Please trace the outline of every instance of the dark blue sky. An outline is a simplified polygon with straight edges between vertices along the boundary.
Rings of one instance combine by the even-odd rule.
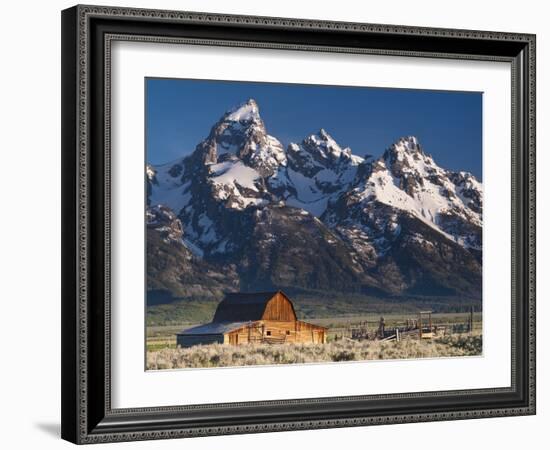
[[[350,146],[354,154],[378,156],[401,136],[416,135],[425,151],[431,154],[439,165],[449,169],[470,171],[481,180],[482,166],[482,94],[477,92],[458,92],[288,84],[168,79],[147,79],[146,80],[146,105],[147,159],[152,164],[165,163],[192,152],[198,143],[208,135],[211,128],[225,111],[251,98],[256,100],[268,132],[286,144],[298,141],[324,127],[342,147]]]

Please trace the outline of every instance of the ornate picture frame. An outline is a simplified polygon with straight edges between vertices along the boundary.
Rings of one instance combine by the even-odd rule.
[[[523,34],[294,19],[212,14],[78,5],[62,12],[62,437],[77,444],[339,427],[535,414],[535,35]],[[511,193],[512,261],[511,362],[510,387],[289,399],[263,401],[121,408],[112,408],[112,371],[111,334],[115,324],[111,323],[111,140],[111,45],[118,41],[216,46],[446,59],[507,62],[511,65],[511,146],[512,152]]]

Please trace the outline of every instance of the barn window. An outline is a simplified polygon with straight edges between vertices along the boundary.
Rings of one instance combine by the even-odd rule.
[[[286,330],[286,335],[290,335],[290,330]]]
[[[266,332],[267,336],[271,336],[271,331],[268,331]]]

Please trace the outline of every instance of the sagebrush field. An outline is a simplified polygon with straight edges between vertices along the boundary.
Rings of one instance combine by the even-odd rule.
[[[359,341],[343,340],[322,344],[304,344],[288,345],[257,344],[234,346],[220,344],[200,345],[189,348],[166,348],[147,352],[147,369],[151,370],[261,365],[373,360],[431,358],[436,357],[473,356],[482,354],[482,337],[480,333],[470,334],[456,334],[444,336],[431,340],[405,339],[398,341]]]

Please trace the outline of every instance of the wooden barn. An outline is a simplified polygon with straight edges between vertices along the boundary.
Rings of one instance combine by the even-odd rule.
[[[181,331],[177,336],[177,344],[182,347],[189,347],[200,344],[220,343],[234,345],[253,343],[326,343],[327,328],[298,320],[292,302],[282,291],[276,292],[246,293],[230,293],[219,303],[211,323],[198,326]]]

